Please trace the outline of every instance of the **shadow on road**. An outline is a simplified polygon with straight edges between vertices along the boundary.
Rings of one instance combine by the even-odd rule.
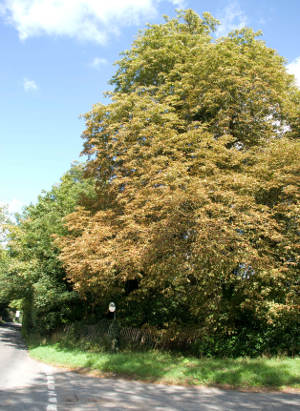
[[[226,390],[215,388],[190,388],[179,386],[170,386],[158,384],[148,384],[140,382],[117,379],[98,378],[58,369],[51,372],[55,380],[55,385],[58,407],[58,411],[71,410],[77,411],[84,410],[124,410],[128,409],[148,411],[153,410],[176,411],[187,410],[192,411],[211,410],[222,411],[258,410],[295,411],[300,409],[300,394],[262,393],[250,393]],[[48,403],[47,382],[46,375],[43,371],[41,376],[37,377],[25,387],[21,388],[17,384],[14,389],[0,387],[0,409],[6,411],[46,411]],[[16,324],[8,324],[0,326],[0,345],[14,347],[20,351],[26,349],[20,333],[16,331]],[[131,363],[130,368],[147,366],[147,363]],[[107,366],[113,371],[114,357]],[[156,366],[159,370],[162,365],[157,361]]]
[[[1,411],[39,411],[46,410],[47,404],[48,403],[47,388],[45,385],[45,379],[36,379],[34,386],[23,388],[18,388],[2,390],[0,386],[0,407]]]
[[[175,386],[168,386],[115,379],[111,379],[82,376],[72,372],[60,372],[55,375],[57,387],[58,403],[63,409],[90,410],[121,410],[125,409],[142,410],[187,410],[191,411],[196,410],[248,410],[252,409],[261,410],[299,410],[300,404],[300,395],[296,394],[261,393],[247,393],[221,390],[216,388],[190,388]]]
[[[0,343],[5,345],[6,346],[14,347],[14,348],[22,350],[26,349],[26,346],[20,332],[15,332],[21,330],[21,326],[20,324],[12,323],[4,323],[6,324],[1,324],[0,329]]]
[[[100,378],[84,376],[71,372],[58,371],[54,374],[57,399],[57,405],[58,411],[72,410],[76,411],[83,410],[105,411],[112,410],[141,410],[146,411],[150,410],[179,411],[206,411],[210,410],[223,411],[257,410],[298,411],[300,406],[300,395],[294,394],[262,393],[245,393],[233,391],[226,391],[215,388],[190,388],[175,386],[167,386],[115,379]],[[46,411],[48,402],[47,390],[44,377],[36,380],[31,386],[24,388],[9,389],[4,391],[0,389],[0,409],[4,411]]]

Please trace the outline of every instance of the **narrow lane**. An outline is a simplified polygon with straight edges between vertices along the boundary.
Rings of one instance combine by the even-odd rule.
[[[47,378],[50,368],[46,365],[37,363],[29,357],[17,326],[10,323],[0,327],[0,410],[21,411],[25,410],[38,411],[46,411],[49,404]]]

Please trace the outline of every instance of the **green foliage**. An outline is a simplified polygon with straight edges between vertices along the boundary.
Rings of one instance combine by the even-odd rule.
[[[109,105],[96,104],[86,116],[83,153],[89,157],[84,172],[82,166],[74,166],[62,179],[61,183],[39,197],[37,204],[28,206],[10,229],[10,243],[1,260],[2,302],[22,298],[25,328],[47,333],[61,325],[93,313],[94,317],[104,316],[109,301],[116,301],[119,318],[127,325],[152,328],[162,346],[174,349],[191,349],[197,355],[229,356],[286,353],[292,355],[299,353],[299,271],[300,267],[299,228],[299,163],[300,153],[299,134],[300,92],[295,86],[294,78],[286,72],[284,59],[258,39],[260,35],[247,27],[215,40],[212,35],[218,22],[206,12],[201,18],[190,9],[161,24],[148,26],[137,38],[131,49],[123,53],[111,82],[114,87]]]
[[[251,359],[247,358],[225,359],[196,358],[156,351],[152,351],[144,353],[121,352],[116,354],[87,352],[76,348],[70,348],[58,343],[54,345],[48,344],[44,346],[32,347],[30,353],[32,357],[53,364],[75,368],[96,370],[107,373],[108,377],[112,373],[121,377],[131,377],[145,381],[190,385],[222,385],[234,388],[270,388],[279,390],[287,386],[296,388],[300,388],[300,381],[299,368],[300,358],[263,358]]]
[[[246,27],[214,41],[211,35],[217,22],[206,13],[202,19],[190,9],[163,24],[150,26],[140,34],[129,51],[124,52],[112,81],[115,87],[108,105],[97,104],[86,116],[85,140],[83,153],[88,155],[87,173],[97,180],[97,200],[78,209],[66,218],[69,232],[59,240],[60,258],[76,290],[83,296],[101,304],[112,299],[116,301],[120,316],[128,323],[138,326],[149,324],[167,332],[188,327],[197,329],[207,337],[209,353],[236,355],[241,352],[253,355],[270,350],[273,343],[278,352],[288,349],[286,340],[293,341],[290,353],[299,352],[299,346],[295,336],[299,330],[297,315],[299,311],[299,165],[300,151],[297,114],[299,110],[299,93],[294,84],[294,79],[286,71],[283,58],[257,38],[260,34]],[[276,333],[273,329],[275,324],[282,324]],[[200,344],[206,344],[205,339],[200,339]]]
[[[23,214],[18,216],[17,224],[10,226],[8,250],[9,259],[6,270],[3,276],[3,280],[10,290],[8,294],[9,299],[22,299],[23,320],[24,332],[37,331],[41,333],[48,333],[62,324],[76,319],[83,305],[77,294],[65,278],[66,274],[58,257],[60,252],[54,242],[54,235],[67,233],[63,221],[64,216],[73,211],[76,206],[84,199],[92,198],[94,194],[94,187],[91,179],[83,179],[83,165],[75,165],[62,178],[60,184],[54,186],[49,192],[45,192],[38,198],[38,202],[34,205],[30,205],[25,208]]]
[[[1,283],[0,290],[0,317],[4,317],[10,300],[10,288],[7,283],[5,277],[6,272],[8,267],[8,254],[5,248],[6,233],[6,229],[8,222],[7,213],[4,208],[0,207],[0,285]]]

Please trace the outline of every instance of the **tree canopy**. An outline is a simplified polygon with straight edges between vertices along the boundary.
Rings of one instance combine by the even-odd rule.
[[[119,319],[132,325],[153,327],[172,336],[170,342],[178,346],[185,341],[194,341],[197,354],[252,354],[272,351],[294,353],[299,351],[299,255],[300,93],[293,76],[287,73],[284,59],[258,38],[262,34],[246,27],[218,39],[213,35],[218,21],[206,12],[201,17],[191,10],[186,10],[160,24],[150,25],[138,35],[130,50],[123,52],[111,81],[114,90],[108,94],[109,104],[96,104],[86,115],[83,152],[87,157],[86,165],[74,165],[50,191],[42,194],[35,205],[29,205],[10,227],[8,247],[0,250],[0,308],[13,299],[22,299],[26,327],[48,332],[65,323],[83,317],[84,311],[97,309],[104,314],[109,301],[116,301]]]
[[[16,299],[22,300],[22,308],[24,312],[24,324],[25,332],[34,329],[40,332],[48,332],[67,322],[82,316],[82,305],[77,294],[65,278],[66,274],[59,259],[59,250],[54,243],[54,236],[67,234],[63,224],[63,217],[72,212],[82,200],[86,201],[94,196],[94,182],[90,179],[83,179],[83,166],[75,163],[71,168],[62,178],[59,184],[53,186],[51,190],[40,195],[36,204],[32,204],[24,208],[23,213],[18,215],[16,224],[10,224],[9,230],[5,264],[0,274],[3,298],[9,301]]]
[[[299,93],[293,77],[286,72],[284,59],[271,49],[249,28],[234,31],[225,37],[214,39],[213,32],[217,22],[206,12],[202,19],[190,9],[161,24],[148,26],[137,38],[130,50],[124,52],[111,82],[114,87],[109,105],[96,104],[86,116],[83,153],[88,156],[87,174],[96,179],[97,200],[78,209],[66,218],[68,234],[60,238],[61,258],[70,281],[82,296],[91,295],[100,302],[115,297],[126,316],[130,311],[138,324],[152,323],[160,327],[168,327],[171,323],[182,324],[192,323],[209,333],[218,331],[230,334],[242,327],[277,323],[285,318],[295,318],[299,305],[299,153]]]

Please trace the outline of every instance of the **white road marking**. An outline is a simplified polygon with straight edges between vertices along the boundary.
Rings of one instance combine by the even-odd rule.
[[[48,395],[48,400],[47,411],[57,411],[57,398],[55,390],[55,382],[54,378],[49,372],[46,372],[47,381]]]
[[[55,385],[51,383],[48,383],[48,390],[50,391],[55,390]]]

